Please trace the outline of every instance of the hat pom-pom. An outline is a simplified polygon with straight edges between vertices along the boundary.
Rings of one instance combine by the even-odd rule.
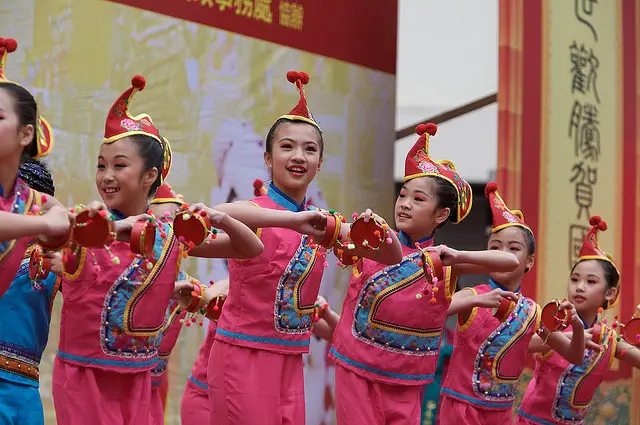
[[[600,216],[592,216],[589,221],[590,225],[596,227],[600,230],[602,231],[606,231],[608,227],[607,223],[603,220],[602,220]]]
[[[299,72],[299,77],[302,84],[305,85],[309,83],[310,79],[309,75],[307,73],[303,72]]]
[[[488,183],[485,188],[485,196],[489,197],[490,194],[495,192],[498,190],[498,186],[496,182],[491,181],[491,182]]]
[[[263,181],[259,179],[255,179],[257,180],[254,180],[253,185],[254,189],[260,189],[263,185]]]
[[[299,73],[296,71],[288,71],[286,75],[288,81],[293,84],[299,79]]]
[[[132,78],[131,82],[132,86],[138,90],[141,91],[145,88],[146,84],[146,82],[145,78],[139,75],[136,75]]]
[[[432,123],[427,123],[426,126],[426,132],[431,136],[437,135],[436,134],[438,129],[436,124]]]
[[[309,75],[307,73],[295,71],[288,71],[286,75],[287,79],[290,83],[295,84],[296,84],[298,80],[303,85],[305,85],[309,83],[310,79]]]
[[[416,133],[421,136],[422,135],[426,133],[427,133],[431,136],[434,136],[437,132],[437,125],[433,123],[428,123],[426,124],[419,124],[416,128]]]
[[[17,41],[15,39],[9,38],[8,39],[4,39],[4,46],[9,54],[13,52],[17,49],[18,45]]]

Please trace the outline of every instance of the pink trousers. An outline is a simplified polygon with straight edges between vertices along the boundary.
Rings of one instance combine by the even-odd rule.
[[[354,373],[337,364],[335,370],[335,385],[337,425],[419,425],[421,416],[421,386],[406,386],[385,384],[369,380]]]
[[[504,410],[482,409],[472,405],[447,396],[442,396],[440,400],[439,417],[440,425],[511,425],[513,422],[513,414],[511,409]]]
[[[180,409],[181,421],[181,425],[206,425],[210,423],[210,419],[209,412],[210,406],[208,390],[200,387],[188,379],[187,384],[182,396]]]
[[[164,416],[165,418],[164,405],[161,393],[158,386],[153,386],[151,391],[150,412],[150,416],[149,425],[164,425]]]
[[[52,386],[57,422],[60,425],[148,425],[150,414],[151,384],[151,371],[127,374],[86,367],[81,367],[62,362],[58,356],[54,364]]]
[[[210,409],[210,425],[305,425],[305,407],[303,373],[303,360],[301,354],[285,355],[262,350],[236,346],[216,340],[213,345],[208,364],[208,378]]]

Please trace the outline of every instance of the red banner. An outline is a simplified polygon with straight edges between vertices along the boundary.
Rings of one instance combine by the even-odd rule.
[[[166,0],[108,0],[113,2],[151,11],[205,25],[283,45],[385,72],[395,74],[396,70],[397,9],[397,0],[372,1],[368,0]]]

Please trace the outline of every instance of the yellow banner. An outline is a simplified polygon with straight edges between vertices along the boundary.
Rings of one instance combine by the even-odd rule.
[[[600,2],[576,0],[572,1],[546,1],[543,10],[542,86],[543,96],[540,185],[540,215],[537,297],[542,304],[553,298],[566,298],[569,272],[577,260],[591,216],[600,216],[608,223],[608,230],[599,234],[600,246],[621,263],[622,223],[623,144],[621,120],[623,104],[621,59],[622,47],[620,36],[621,20],[621,3],[616,1]],[[630,381],[603,382],[594,400],[590,423],[596,423],[607,418],[621,424],[630,422]],[[606,313],[610,321],[620,312],[620,302]],[[619,362],[615,359],[611,368],[612,375],[619,370]]]
[[[601,246],[619,259],[621,226],[618,219],[620,212],[619,204],[622,173],[621,152],[622,142],[619,121],[621,103],[619,57],[619,3],[614,1],[601,2],[579,1],[546,1],[545,27],[546,41],[543,45],[543,89],[546,93],[543,109],[543,134],[541,140],[542,159],[541,180],[540,230],[538,236],[540,246],[539,259],[543,272],[539,269],[539,290],[537,294],[540,301],[566,296],[566,276],[577,259],[591,216],[598,215],[608,222],[609,230],[600,234]]]
[[[640,124],[640,0],[599,1],[595,0],[500,0],[500,64],[498,182],[504,194],[521,208],[535,232],[538,244],[536,264],[529,277],[536,285],[528,286],[525,278],[524,290],[543,305],[553,298],[565,298],[569,271],[576,260],[591,216],[601,216],[608,224],[608,230],[600,234],[600,247],[613,255],[621,272],[621,297],[617,306],[607,312],[609,321],[617,314],[622,321],[630,320],[638,300],[640,228],[638,219],[640,140],[638,133]],[[593,399],[590,414],[584,424],[630,425],[640,423],[640,379],[630,365],[615,361]],[[523,378],[519,390],[526,390],[528,382]]]

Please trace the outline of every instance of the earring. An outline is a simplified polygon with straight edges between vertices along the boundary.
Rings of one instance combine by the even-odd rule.
[[[530,271],[530,267],[526,267],[525,269],[525,273],[528,273]]]

